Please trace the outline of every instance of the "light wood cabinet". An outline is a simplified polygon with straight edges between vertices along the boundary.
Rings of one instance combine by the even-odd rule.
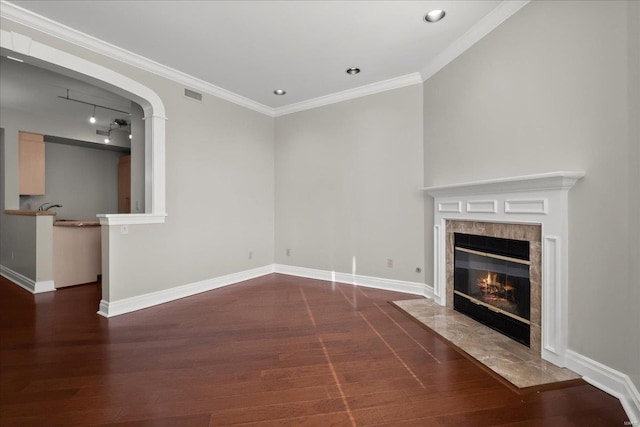
[[[97,281],[97,277],[101,272],[101,227],[97,226],[53,226],[53,276],[56,288],[88,283]]]
[[[44,135],[20,131],[19,134],[19,194],[24,195],[45,195],[45,150]]]
[[[131,155],[119,157],[118,166],[118,213],[131,213]]]

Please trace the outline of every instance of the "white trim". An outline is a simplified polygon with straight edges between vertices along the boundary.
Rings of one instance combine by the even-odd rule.
[[[497,213],[497,200],[468,200],[466,208],[467,212],[474,213]]]
[[[177,70],[94,37],[23,8],[9,2],[2,1],[2,7],[0,15],[2,17],[42,32],[48,35],[87,49],[105,56],[174,81],[192,89],[207,93],[236,104],[273,117],[273,108],[267,106]]]
[[[504,204],[505,213],[516,214],[548,214],[548,199],[519,199],[517,200],[505,200]]]
[[[418,72],[401,76],[338,92],[308,100],[279,107],[274,110],[274,116],[276,117],[337,103],[378,93],[400,88],[416,84],[421,84],[423,80]]]
[[[457,196],[492,193],[523,192],[557,190],[567,190],[573,187],[577,181],[586,175],[583,171],[559,171],[545,173],[513,177],[494,179],[421,188],[432,197]]]
[[[560,243],[560,238],[556,236],[543,236],[542,243],[542,299],[543,303],[541,308],[542,320],[542,350],[545,359],[552,361],[555,356],[564,352],[560,338],[567,335],[566,326],[562,321],[560,313],[566,306],[561,298],[561,291],[562,285],[560,269],[562,262],[562,251]]]
[[[151,224],[165,223],[166,212],[163,214],[100,214],[96,215],[101,225],[106,225]]]
[[[274,264],[274,271],[277,273],[331,282],[350,284],[357,286],[372,288],[423,296],[434,299],[433,287],[422,283],[403,281],[398,280],[351,274],[332,271],[313,269],[295,266],[279,264]]]
[[[567,367],[583,376],[585,381],[619,399],[633,427],[640,425],[640,393],[628,375],[618,371],[571,350],[567,350],[566,355]]]
[[[433,228],[434,228],[433,242],[434,246],[434,285],[432,289],[435,301],[440,305],[444,305],[444,301],[443,294],[444,290],[439,286],[436,285],[441,282],[445,273],[442,269],[442,258],[445,254],[446,246],[444,249],[441,245],[445,244],[445,239],[443,229],[440,225],[436,224]]]
[[[458,213],[462,212],[462,203],[459,201],[454,201],[450,202],[442,202],[438,203],[438,211],[441,212],[454,213]]]
[[[0,276],[2,276],[9,280],[9,281],[31,293],[35,294],[40,293],[55,291],[54,280],[41,281],[37,282],[17,272],[6,266],[0,265]]]
[[[109,302],[105,300],[101,300],[99,304],[99,309],[97,313],[98,314],[104,317],[108,318],[109,316]]]
[[[531,0],[511,0],[507,1],[503,1],[480,21],[438,55],[422,70],[421,74],[423,81],[427,80],[468,49],[509,18],[527,4]]]
[[[143,309],[162,304],[197,294],[251,279],[273,273],[273,265],[266,266],[230,274],[218,277],[146,294],[114,301],[100,300],[99,309],[98,314],[104,317],[111,317]]]
[[[34,294],[35,294],[54,291],[56,290],[54,280],[47,280],[45,281],[41,281],[35,282],[35,287]]]

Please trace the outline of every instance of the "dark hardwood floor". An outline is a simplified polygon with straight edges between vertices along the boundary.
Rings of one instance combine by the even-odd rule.
[[[221,425],[302,426],[623,426],[627,418],[618,400],[585,383],[557,389],[522,394],[513,390],[387,303],[412,296],[275,274],[108,320],[95,314],[100,297],[98,285],[85,285],[34,296],[0,277],[0,424],[15,426],[93,425],[144,426],[217,426]]]

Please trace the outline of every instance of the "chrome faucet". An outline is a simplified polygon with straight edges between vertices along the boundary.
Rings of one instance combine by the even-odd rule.
[[[52,204],[48,202],[47,203],[43,203],[43,204],[39,206],[38,211],[47,211],[50,209],[58,207],[64,207],[60,204]],[[49,205],[51,206],[47,206],[48,205]],[[46,205],[47,207],[45,208]]]

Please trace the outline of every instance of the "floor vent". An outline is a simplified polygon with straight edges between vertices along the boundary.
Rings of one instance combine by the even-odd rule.
[[[202,94],[189,89],[186,89],[185,87],[184,93],[185,97],[195,100],[199,102],[202,102],[203,95]]]

